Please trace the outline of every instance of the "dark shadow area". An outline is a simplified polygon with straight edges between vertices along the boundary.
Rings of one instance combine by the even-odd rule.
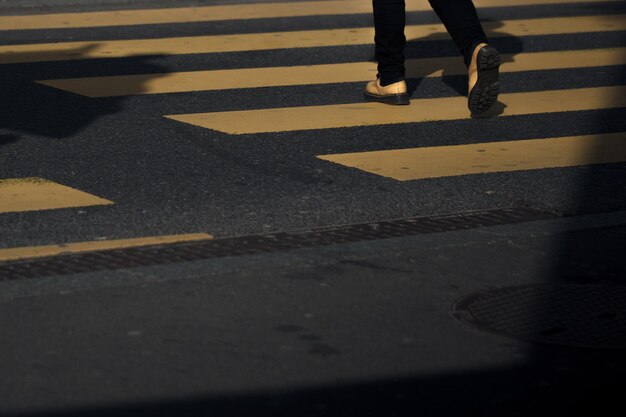
[[[18,136],[10,134],[3,134],[1,135],[0,136],[0,146],[14,142],[18,140]]]
[[[554,273],[552,283],[556,288],[549,300],[551,306],[558,306],[552,314],[543,318],[543,328],[555,330],[555,334],[546,337],[566,338],[578,343],[596,347],[596,352],[592,349],[581,349],[580,357],[569,365],[573,369],[589,368],[595,375],[580,381],[581,395],[594,400],[597,405],[614,405],[614,409],[604,414],[591,411],[587,415],[626,415],[626,406],[622,398],[626,382],[626,269],[626,224],[617,224],[560,234],[555,243]],[[577,180],[572,186],[571,205],[567,214],[577,216],[592,214],[608,216],[611,211],[626,211],[626,163],[588,165],[578,169]],[[621,150],[600,136],[583,152],[587,155],[625,154],[626,150],[626,133],[621,133]],[[553,351],[547,359],[552,362],[561,361],[563,351],[568,351],[567,346]],[[602,111],[598,111],[596,124],[598,132],[604,133],[606,121]],[[620,102],[621,97],[608,95],[603,99],[615,105]],[[599,381],[606,383],[606,391],[595,392]],[[577,288],[581,290],[580,295],[563,302]],[[536,362],[541,353],[536,350],[532,359]],[[619,348],[614,351],[607,349],[611,345]],[[622,42],[626,45],[626,34]]]
[[[29,415],[34,417],[77,416],[213,416],[217,417],[302,416],[425,416],[509,417],[530,416],[622,416],[626,408],[615,400],[621,391],[618,384],[623,379],[620,374],[607,375],[594,367],[592,362],[583,367],[567,372],[555,372],[551,355],[537,358],[531,366],[490,371],[481,371],[435,377],[388,379],[359,383],[292,390],[259,392],[246,395],[223,395],[189,398],[178,400],[77,409]],[[559,365],[568,362],[561,358]],[[605,355],[596,351],[595,356]]]
[[[32,134],[48,138],[61,139],[70,137],[103,116],[113,114],[122,110],[123,97],[105,100],[99,100],[82,96],[35,83],[35,81],[59,77],[57,72],[51,77],[46,70],[47,60],[53,59],[48,51],[41,52],[13,53],[0,58],[0,95],[2,99],[0,106],[0,128],[13,133],[4,135],[0,140],[0,145],[17,141],[22,134]],[[149,58],[135,59],[135,71],[153,75],[158,78],[160,72],[165,72],[164,68],[149,62]],[[70,51],[64,50],[63,55],[73,57],[86,54],[99,45],[94,44],[87,47]],[[60,64],[71,68],[74,62],[70,61],[60,63],[56,61],[53,66],[58,70]],[[137,86],[137,91],[142,91],[143,86]]]
[[[558,244],[559,257],[555,272],[555,281],[559,283],[619,286],[626,286],[626,256],[625,258],[626,225],[615,226],[589,230],[577,233],[564,233]],[[577,182],[572,190],[571,205],[566,214],[574,216],[626,210],[626,164],[623,162],[611,164],[594,164],[579,168]],[[626,149],[626,133],[621,133],[621,148],[616,149],[615,145],[603,140],[601,136],[584,152],[589,155],[607,155],[618,151],[622,155]],[[607,122],[603,112],[598,112],[596,123],[598,134],[612,133],[616,128],[606,128]],[[603,98],[609,103],[619,103],[623,98],[614,95]],[[622,41],[626,44],[626,33]],[[621,318],[626,324],[626,316]]]

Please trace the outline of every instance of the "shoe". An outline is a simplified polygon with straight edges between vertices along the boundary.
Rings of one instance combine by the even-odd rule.
[[[479,49],[476,57],[477,81],[471,89],[468,95],[468,108],[474,114],[482,113],[488,110],[497,100],[499,92],[499,68],[501,61],[499,52],[493,47],[486,45]]]
[[[385,86],[380,86],[380,80],[376,78],[376,80],[368,82],[364,90],[364,94],[366,101],[380,102],[382,103],[396,105],[406,105],[410,104],[409,95],[408,97],[406,83],[404,80]]]

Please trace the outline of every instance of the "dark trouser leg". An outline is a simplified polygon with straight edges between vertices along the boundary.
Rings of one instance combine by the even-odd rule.
[[[404,34],[405,20],[405,4],[404,0],[373,0],[375,35],[375,53],[378,64],[378,74],[380,79],[381,85],[385,86],[405,79],[404,56],[404,50],[406,43],[406,39]]]
[[[432,7],[463,54],[466,66],[469,66],[474,49],[481,43],[487,43],[487,38],[482,28],[475,8],[471,0],[429,0]]]

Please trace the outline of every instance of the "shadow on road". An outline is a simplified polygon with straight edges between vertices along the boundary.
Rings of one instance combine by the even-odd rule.
[[[78,409],[68,412],[34,414],[30,416],[61,417],[95,416],[99,417],[128,416],[164,416],[267,417],[358,416],[422,416],[426,417],[455,415],[473,417],[563,416],[618,415],[619,409],[610,410],[607,406],[616,405],[615,401],[597,403],[618,395],[618,379],[608,380],[593,372],[557,379],[553,372],[546,372],[545,365],[552,369],[551,364],[538,361],[531,366],[509,369],[418,378],[390,379],[344,385],[339,385],[292,390],[259,392],[246,395],[233,395],[198,397],[181,400],[131,404],[124,406]]]
[[[18,136],[10,134],[3,134],[1,135],[0,136],[0,146],[4,144],[8,144],[14,142],[18,139]]]
[[[588,348],[563,347],[533,352],[533,363],[544,362],[559,371],[562,379],[576,382],[576,387],[565,400],[565,404],[586,401],[589,405],[586,415],[620,416],[626,414],[626,406],[622,399],[626,372],[626,276],[626,258],[624,254],[624,242],[626,238],[626,224],[618,222],[601,226],[584,225],[582,217],[573,217],[573,230],[559,234],[554,244],[554,270],[549,284],[552,288],[549,299],[536,302],[535,310],[545,311],[538,327],[543,328],[547,339],[571,340],[571,346],[580,345]],[[567,215],[580,216],[591,214],[603,215],[626,210],[626,179],[624,175],[624,163],[591,165],[578,168],[577,179],[572,183],[570,205]],[[624,132],[625,124],[622,117],[609,116],[611,111],[598,111],[594,125],[594,133]],[[599,139],[582,152],[586,155],[610,154],[616,151],[614,146]],[[605,96],[606,102],[615,104],[621,101],[619,96]],[[621,155],[626,152],[626,134],[623,134]],[[579,416],[585,411],[576,410]]]
[[[91,124],[102,116],[113,114],[122,110],[123,97],[100,101],[38,84],[33,81],[52,78],[59,78],[58,69],[61,64],[70,70],[75,61],[53,62],[57,72],[51,76],[48,70],[49,63],[44,61],[50,56],[50,52],[43,52],[11,53],[7,60],[0,58],[0,62],[13,62],[9,64],[0,64],[0,129],[0,145],[16,142],[22,134],[35,135],[47,138],[61,139],[70,137]],[[151,74],[157,77],[166,69],[149,62],[149,58],[134,58],[132,72]],[[86,54],[98,44],[88,46],[71,51],[63,51],[72,56]],[[137,86],[136,91],[143,91],[143,86]]]

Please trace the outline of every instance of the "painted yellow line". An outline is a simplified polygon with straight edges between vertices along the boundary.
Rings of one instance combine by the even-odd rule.
[[[484,173],[504,172],[622,162],[626,162],[626,132],[609,134],[496,142],[463,145],[402,149],[317,156],[321,159],[381,176],[403,181]]]
[[[98,251],[136,247],[165,244],[180,242],[203,240],[213,239],[211,235],[204,233],[190,234],[148,237],[114,240],[109,240],[82,242],[54,245],[0,249],[0,261],[9,261],[54,256],[67,254],[94,251]]]
[[[169,115],[165,117],[182,122],[234,135],[348,127],[398,124],[465,119],[469,117],[466,97],[453,97],[451,98],[419,99],[412,100],[410,106],[392,106],[376,103],[362,103],[265,109],[240,111]],[[500,95],[500,100],[505,107],[501,114],[506,116],[626,107],[626,86],[591,88],[518,93]],[[494,109],[500,107],[494,104]]]
[[[369,62],[282,67],[182,72],[173,73],[63,79],[36,81],[41,84],[89,97],[104,97],[183,92],[300,85],[334,83],[359,82],[374,79],[376,72],[376,64]],[[503,63],[500,72],[511,72],[620,65],[626,65],[626,48],[584,50],[530,53],[514,55],[503,55]],[[419,59],[407,60],[407,76],[416,78],[466,74],[467,70],[459,57],[445,58]]]
[[[55,43],[0,46],[0,64],[52,61],[61,61],[138,56],[186,54],[266,50],[289,48],[300,48],[371,44],[374,36],[373,28],[356,28],[352,29],[319,30],[229,35],[220,35],[150,39]],[[578,17],[533,19],[484,22],[484,27],[490,38],[513,36],[548,35],[587,32],[604,32],[626,30],[626,15],[603,15]],[[430,40],[450,38],[441,24],[407,26],[405,32],[407,37],[413,40],[426,38]]]
[[[31,211],[101,205],[113,204],[113,202],[63,185],[39,178],[25,178],[21,179],[8,179],[0,180],[0,213]]]
[[[74,28],[152,24],[220,21],[229,20],[247,20],[267,18],[279,18],[305,16],[367,14],[372,12],[371,2],[359,0],[341,0],[337,1],[317,1],[278,3],[266,3],[151,9],[72,13],[65,13],[7,16],[0,16],[0,30],[48,29],[61,28]],[[492,7],[555,4],[567,4],[597,2],[612,2],[621,0],[507,0],[505,4],[499,0],[475,0],[475,5],[480,8]],[[430,10],[428,3],[421,0],[407,0],[407,11],[419,11]]]

